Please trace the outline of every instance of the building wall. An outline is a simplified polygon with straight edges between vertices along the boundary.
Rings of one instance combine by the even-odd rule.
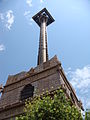
[[[24,90],[26,86],[30,84],[31,86],[35,86],[34,87],[33,97],[39,94],[45,93],[48,89],[48,91],[52,91],[57,89],[61,86],[66,89],[66,92],[69,97],[70,97],[70,93],[72,92],[74,101],[75,101],[75,104],[79,109],[78,100],[70,84],[67,80],[62,69],[61,64],[58,60],[56,56],[54,58],[47,62],[38,66],[35,68],[29,69],[31,70],[27,72],[23,72],[14,76],[9,76],[9,77],[5,86],[3,90],[2,96],[0,100],[0,120],[6,120],[11,118],[9,117],[14,117],[22,113],[23,113],[24,102],[23,101],[21,98],[21,94],[23,90]]]

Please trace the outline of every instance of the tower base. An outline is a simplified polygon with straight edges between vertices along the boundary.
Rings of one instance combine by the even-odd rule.
[[[9,76],[5,86],[4,87],[1,98],[0,99],[0,120],[10,120],[10,118],[14,118],[12,119],[14,120],[16,116],[23,114],[24,103],[25,99],[33,97],[37,95],[39,95],[46,92],[48,89],[48,91],[52,91],[57,89],[61,86],[65,91],[66,96],[72,98],[72,103],[75,104],[78,109],[82,109],[82,105],[79,101],[76,95],[74,90],[69,82],[66,77],[62,68],[61,64],[57,58],[57,55],[50,60],[34,68],[31,68],[30,71],[26,72],[22,72],[18,74],[10,76]]]

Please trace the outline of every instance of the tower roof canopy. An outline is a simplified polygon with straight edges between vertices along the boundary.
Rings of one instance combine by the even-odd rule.
[[[47,26],[56,20],[54,20],[54,19],[50,14],[46,8],[43,9],[31,18],[40,26],[41,23],[40,23],[39,19],[42,14],[46,14],[47,18],[48,16]]]

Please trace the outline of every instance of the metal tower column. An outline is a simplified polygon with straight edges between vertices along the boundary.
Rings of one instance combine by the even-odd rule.
[[[43,9],[38,13],[34,16],[32,17],[35,22],[39,25],[40,29],[40,36],[39,43],[38,58],[38,63],[37,64],[39,65],[47,61],[48,61],[48,55],[47,40],[47,34],[46,30],[47,26],[53,22],[54,22],[54,20],[50,14],[45,7],[44,9]]]

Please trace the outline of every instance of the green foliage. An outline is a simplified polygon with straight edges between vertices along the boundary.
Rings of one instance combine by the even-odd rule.
[[[85,120],[90,120],[90,111],[87,112],[86,110],[85,116]]]
[[[72,106],[70,100],[66,99],[64,92],[60,89],[58,90],[57,90],[52,93],[51,94],[47,92],[46,95],[39,96],[35,98],[32,98],[34,99],[30,102],[31,101],[26,101],[24,112],[25,112],[25,115],[21,116],[16,118],[16,120],[82,120],[81,114],[79,110],[78,112],[78,110],[73,104]]]

